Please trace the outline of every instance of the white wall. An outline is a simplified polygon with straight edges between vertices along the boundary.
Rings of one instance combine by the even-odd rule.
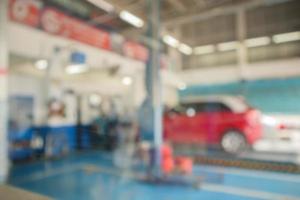
[[[53,72],[52,76],[55,80],[54,86],[57,87],[72,89],[79,93],[84,95],[90,93],[97,92],[101,94],[110,96],[117,95],[121,96],[124,100],[124,102],[135,108],[141,104],[145,96],[144,77],[144,72],[145,64],[139,61],[124,57],[113,52],[103,50],[58,36],[51,35],[41,31],[12,22],[9,22],[9,47],[10,53],[21,56],[33,59],[45,58],[52,59],[54,47],[58,46],[82,51],[87,55],[87,63],[91,69],[89,73],[80,75],[71,76],[65,75],[61,69],[67,64],[69,54],[69,50],[64,51],[55,57],[54,64],[52,67]],[[30,95],[34,97],[36,102],[35,109],[35,124],[41,124],[46,111],[43,108],[43,100],[41,79],[43,78],[43,73],[35,69],[32,63],[25,63],[20,65],[11,73],[10,88],[11,93],[18,94]],[[163,69],[162,74],[164,89],[164,101],[171,106],[177,102],[177,87],[182,81],[175,75]],[[109,76],[103,72],[103,69],[117,65],[121,68],[115,76]],[[123,76],[132,76],[135,83],[131,86],[124,86],[121,81]],[[85,120],[89,120],[87,116]]]
[[[163,88],[163,101],[166,105],[171,106],[175,106],[178,102],[179,98],[178,100],[178,95],[177,88],[175,88],[170,86],[166,86],[164,87]]]
[[[282,78],[296,76],[300,76],[300,58],[292,58],[292,59],[263,62],[250,64],[246,66],[245,77],[247,80],[251,80],[267,78]],[[189,85],[206,84],[214,84],[230,82],[240,80],[240,75],[239,71],[238,66],[218,66],[220,67],[215,67],[191,70],[181,71],[178,75],[181,79]]]
[[[69,55],[71,50],[78,50],[85,53],[87,56],[87,63],[90,67],[97,68],[105,68],[117,65],[120,65],[122,73],[130,73],[136,69],[140,69],[144,67],[144,63],[136,60],[125,57],[113,52],[104,50],[87,45],[82,43],[58,36],[52,35],[39,30],[35,29],[12,22],[9,22],[9,48],[10,52],[19,55],[36,59],[41,58],[49,58],[53,55],[53,51],[55,47],[63,47],[66,51],[63,53],[61,53],[61,60],[67,61]]]

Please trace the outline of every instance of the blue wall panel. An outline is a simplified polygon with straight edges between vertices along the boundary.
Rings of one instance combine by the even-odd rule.
[[[225,84],[209,85],[196,85],[190,86],[185,90],[179,92],[180,98],[191,96],[212,95],[241,95],[245,97],[250,105],[260,109],[264,112],[273,113],[287,113],[300,114],[300,78],[290,78],[288,79],[278,79],[258,80],[254,81],[234,82]]]

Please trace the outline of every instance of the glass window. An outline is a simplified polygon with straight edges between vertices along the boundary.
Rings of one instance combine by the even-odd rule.
[[[196,112],[231,112],[231,110],[228,106],[223,103],[217,102],[202,102],[200,103],[194,103],[182,104],[180,107],[187,109],[192,108],[194,108]]]

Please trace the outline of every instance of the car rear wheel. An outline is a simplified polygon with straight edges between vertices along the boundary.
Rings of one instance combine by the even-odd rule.
[[[221,145],[224,151],[230,153],[236,154],[245,150],[247,146],[247,143],[245,138],[242,134],[237,131],[233,130],[229,131],[227,131],[223,136],[221,141]]]

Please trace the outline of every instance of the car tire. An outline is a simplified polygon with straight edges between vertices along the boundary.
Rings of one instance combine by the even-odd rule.
[[[230,130],[226,132],[225,133],[222,138],[221,142],[221,146],[224,151],[228,153],[237,154],[242,152],[245,151],[248,145],[245,137],[239,132],[235,130]]]

